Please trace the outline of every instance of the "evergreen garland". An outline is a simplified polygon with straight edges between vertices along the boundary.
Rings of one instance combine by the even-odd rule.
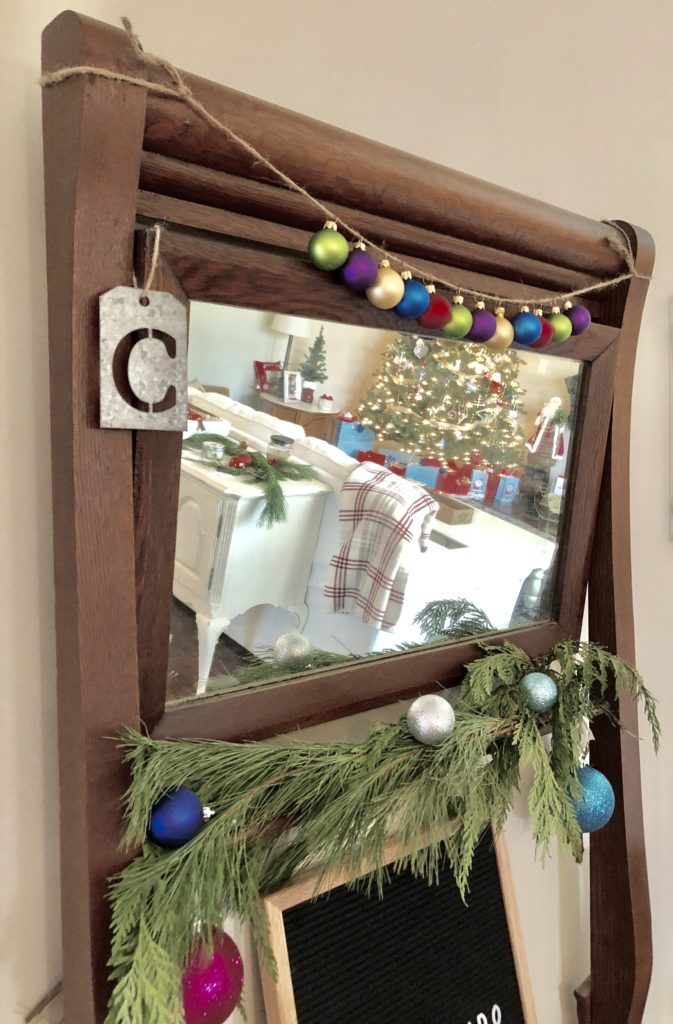
[[[281,484],[285,480],[299,480],[316,479],[317,475],[312,466],[284,459],[270,460],[261,453],[247,448],[244,443],[240,443],[222,435],[205,432],[200,432],[191,436],[183,441],[183,450],[192,452],[198,457],[198,461],[208,467],[231,475],[247,477],[249,483],[260,482],[265,488],[265,500],[257,524],[268,528],[278,523],[287,522],[287,505]],[[203,446],[211,441],[222,445],[227,460],[212,458]],[[251,460],[248,466],[231,466],[227,463],[230,458],[246,456]]]
[[[456,639],[466,637],[472,637],[496,630],[484,611],[467,599],[440,599],[428,603],[414,618],[414,623],[420,626],[426,642],[441,639]]]
[[[155,740],[128,730],[122,740],[133,775],[127,798],[126,847],[143,844],[142,853],[111,881],[112,929],[111,976],[115,984],[106,1024],[174,1024],[182,1020],[181,979],[187,958],[199,940],[209,943],[227,914],[248,921],[271,975],[275,969],[260,908],[259,894],[276,889],[310,858],[320,864],[324,875],[344,871],[355,879],[367,864],[372,871],[357,883],[379,892],[385,877],[385,839],[394,831],[403,849],[412,849],[422,836],[443,837],[460,893],[467,897],[472,858],[479,839],[491,824],[496,834],[505,823],[522,765],[531,765],[534,775],[529,801],[534,839],[544,854],[555,835],[580,860],[584,849],[571,798],[581,795],[576,772],[581,759],[583,718],[605,713],[617,724],[609,705],[610,687],[641,702],[658,749],[660,734],[654,702],[637,671],[597,645],[564,640],[544,656],[534,660],[515,645],[484,646],[485,655],[468,666],[456,712],[456,728],[438,748],[421,745],[411,737],[404,717],[397,724],[376,726],[363,744],[306,742],[290,740],[245,743]],[[170,789],[179,785],[192,789],[215,813],[192,841],[174,851],[160,850],[146,839],[151,808]],[[519,683],[524,673],[543,669],[558,682],[559,702],[542,716],[528,709]],[[437,841],[397,862],[433,882],[441,859]],[[542,732],[551,732],[552,754],[547,753]],[[454,819],[462,826],[452,833]]]

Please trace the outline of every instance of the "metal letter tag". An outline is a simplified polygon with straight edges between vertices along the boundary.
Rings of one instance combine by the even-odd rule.
[[[108,428],[159,430],[186,430],[187,402],[187,309],[169,293],[119,286],[101,296],[99,306],[100,334],[100,426]],[[156,404],[162,404],[161,410],[153,410]]]

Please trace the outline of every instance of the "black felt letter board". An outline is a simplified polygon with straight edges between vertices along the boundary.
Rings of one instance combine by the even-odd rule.
[[[447,864],[442,868],[439,885],[430,885],[406,871],[387,883],[383,900],[341,886],[311,902],[302,903],[285,911],[283,915],[299,1024],[525,1024],[495,854],[489,834],[477,850],[471,878],[468,905],[463,904]]]

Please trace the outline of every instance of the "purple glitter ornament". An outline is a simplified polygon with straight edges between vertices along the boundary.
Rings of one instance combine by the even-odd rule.
[[[566,316],[570,319],[572,326],[572,335],[576,336],[585,332],[591,324],[592,320],[591,314],[587,308],[583,306],[573,306],[565,311]]]
[[[362,249],[353,249],[341,270],[342,281],[354,290],[363,291],[372,286],[377,276],[378,264],[374,257]]]
[[[490,340],[495,333],[497,324],[495,316],[489,311],[485,309],[476,308],[473,312],[473,324],[466,336],[466,340],[477,342],[485,342]]]
[[[201,948],[197,949],[187,965],[183,978],[183,1007],[186,1024],[221,1024],[228,1019],[239,1003],[243,985],[243,962],[237,946],[227,933],[220,933],[215,939],[211,957],[206,959]]]

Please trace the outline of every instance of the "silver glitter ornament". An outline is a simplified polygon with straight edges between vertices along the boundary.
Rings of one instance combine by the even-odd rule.
[[[448,700],[436,694],[428,694],[419,697],[412,703],[407,713],[407,725],[412,736],[419,742],[425,745],[438,746],[451,734],[455,725],[455,716],[453,708]]]
[[[558,690],[556,682],[547,673],[537,672],[532,672],[523,677],[520,684],[525,696],[527,706],[530,710],[540,713],[548,712],[556,703],[558,698]]]
[[[297,632],[280,635],[273,647],[273,655],[274,661],[278,667],[293,670],[298,670],[308,667],[313,653],[312,643],[304,636]]]

